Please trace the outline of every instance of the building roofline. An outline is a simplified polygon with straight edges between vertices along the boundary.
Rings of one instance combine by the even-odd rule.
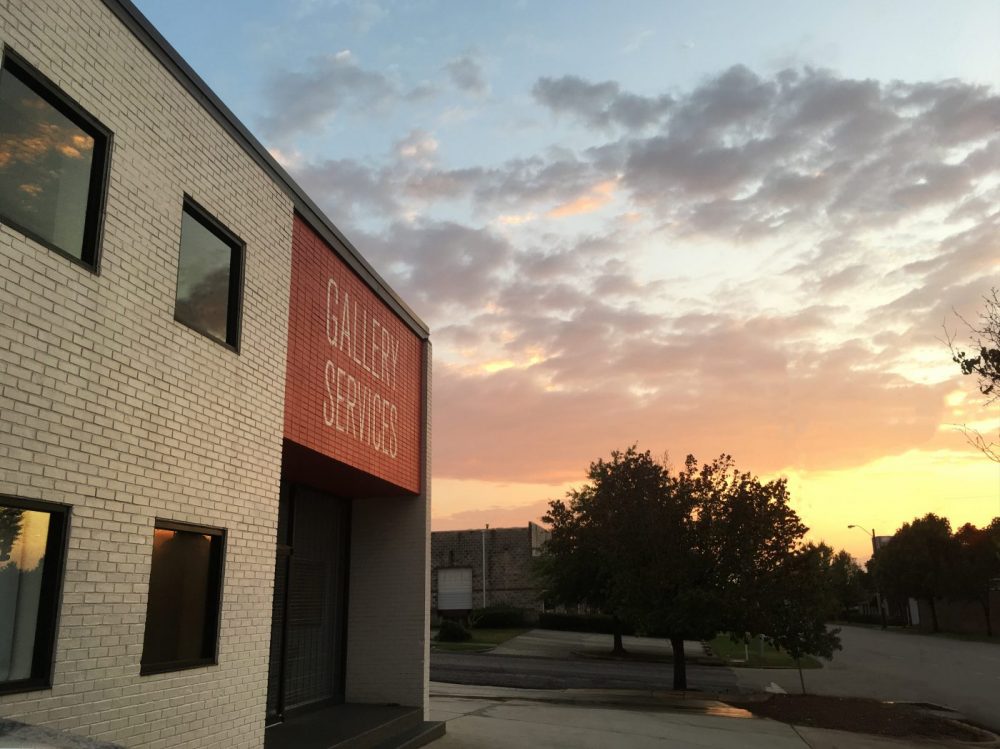
[[[429,339],[429,328],[374,269],[354,246],[248,129],[211,89],[130,0],[102,0],[105,6],[112,12],[268,175],[292,201],[295,209],[322,237],[339,257],[350,266],[381,300],[386,303],[421,339]]]

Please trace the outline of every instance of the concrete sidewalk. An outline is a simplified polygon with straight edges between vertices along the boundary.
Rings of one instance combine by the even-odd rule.
[[[718,749],[897,749],[908,747],[970,747],[962,743],[901,741],[830,730],[795,727],[771,720],[754,718],[747,712],[700,696],[660,692],[600,690],[528,690],[458,685],[431,682],[431,720],[447,722],[447,735],[433,743],[434,749],[492,749],[537,747],[541,749],[642,749],[667,746]]]

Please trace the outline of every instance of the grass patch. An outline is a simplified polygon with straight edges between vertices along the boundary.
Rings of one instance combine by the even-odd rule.
[[[510,639],[528,631],[526,628],[497,628],[475,629],[469,630],[473,638],[464,642],[438,642],[436,639],[432,640],[432,647],[437,650],[455,652],[485,652]]]
[[[765,643],[762,649],[760,641],[755,639],[745,646],[743,642],[733,642],[728,635],[722,633],[707,643],[712,652],[732,667],[789,669],[793,669],[798,666],[788,654]],[[807,656],[801,659],[800,665],[804,669],[815,669],[822,668],[822,664],[815,658]]]

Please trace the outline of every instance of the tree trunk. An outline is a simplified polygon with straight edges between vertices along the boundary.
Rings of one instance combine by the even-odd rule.
[[[805,687],[803,671],[802,669],[800,660],[796,658],[795,661],[798,671],[800,678],[801,690],[803,695],[807,694],[806,693],[806,687]]]
[[[613,654],[618,655],[624,655],[626,652],[623,645],[622,636],[622,624],[620,620],[617,616],[613,616]]]
[[[989,637],[993,637],[993,633],[990,609],[989,593],[987,591],[987,595],[985,599],[980,599],[980,602],[983,608],[986,622],[987,634]]]
[[[931,597],[927,600],[929,600],[932,618],[932,631],[935,633],[939,632],[939,628],[937,615],[935,602],[933,597]]]
[[[683,646],[684,642],[683,638],[671,637],[670,642],[672,647],[673,659],[673,686],[674,690],[687,690],[686,671],[686,660]]]

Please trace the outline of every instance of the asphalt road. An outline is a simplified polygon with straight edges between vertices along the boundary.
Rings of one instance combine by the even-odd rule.
[[[926,702],[948,706],[959,711],[974,721],[1000,731],[1000,644],[956,640],[875,629],[844,626],[841,632],[843,650],[836,653],[832,662],[823,661],[824,669],[804,671],[807,690],[819,694],[869,697],[888,700]],[[797,672],[789,670],[735,669],[741,688],[757,690],[772,681],[791,693],[798,693],[800,689]]]
[[[431,681],[462,684],[538,689],[615,689],[672,690],[672,665],[661,663],[637,663],[590,659],[561,659],[511,655],[454,653],[435,651],[431,653],[430,676]],[[736,676],[730,668],[687,664],[688,688],[712,692],[731,692],[737,689]]]

